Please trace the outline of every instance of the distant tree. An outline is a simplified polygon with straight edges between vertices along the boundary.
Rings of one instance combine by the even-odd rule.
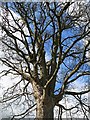
[[[74,82],[79,80],[87,82],[88,77],[90,74],[90,70],[88,64],[87,64],[90,60],[88,56],[86,55],[89,50],[90,41],[87,39],[90,34],[90,20],[89,13],[87,5],[82,2],[69,2],[61,3],[63,2],[57,3],[56,2],[50,3],[46,2],[44,3],[14,2],[10,3],[9,2],[5,3],[2,3],[2,12],[1,14],[2,20],[0,24],[2,31],[2,35],[0,36],[0,40],[2,47],[2,55],[0,59],[1,62],[9,68],[2,71],[1,74],[3,76],[10,74],[17,76],[19,76],[20,81],[19,81],[10,88],[8,88],[3,97],[2,102],[6,102],[10,101],[9,105],[16,100],[19,104],[18,98],[20,100],[24,100],[28,103],[27,105],[27,109],[17,115],[14,115],[13,118],[18,116],[25,117],[29,113],[32,108],[36,106],[36,118],[49,118],[53,119],[54,115],[53,111],[55,106],[59,106],[60,110],[59,117],[63,118],[62,117],[62,110],[66,110],[64,111],[76,109],[78,113],[78,106],[81,105],[81,110],[85,116],[85,118],[88,118],[86,111],[89,112],[88,105],[85,100],[82,96],[90,91],[86,85],[86,88],[78,92],[74,91],[70,88]],[[60,104],[60,101],[64,99],[67,96],[77,100],[76,104],[75,104],[70,108],[65,108],[65,105]],[[36,102],[32,101],[30,97],[33,94],[35,101]],[[24,83],[23,88],[18,85],[22,85],[22,83]],[[32,92],[30,88],[32,84]],[[77,7],[74,6],[77,5]],[[87,40],[87,42],[84,41]]]

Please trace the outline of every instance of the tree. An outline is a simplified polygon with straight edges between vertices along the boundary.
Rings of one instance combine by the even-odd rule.
[[[85,111],[86,109],[88,113],[88,104],[84,104],[82,96],[90,91],[90,89],[87,88],[81,91],[76,92],[69,89],[70,87],[75,81],[83,79],[84,76],[85,82],[90,74],[90,70],[88,64],[87,64],[90,60],[86,55],[89,50],[90,41],[86,38],[88,38],[90,34],[89,26],[90,28],[90,22],[89,13],[87,5],[82,2],[75,2],[55,3],[57,2],[51,3],[28,3],[30,2],[23,3],[13,2],[11,3],[7,2],[2,5],[3,14],[1,14],[2,20],[0,24],[2,31],[2,35],[0,40],[3,47],[1,51],[5,54],[1,56],[0,60],[4,65],[8,66],[8,69],[1,71],[2,77],[3,75],[12,74],[16,76],[20,76],[20,81],[7,90],[2,100],[4,102],[10,101],[11,103],[16,100],[23,96],[25,100],[28,104],[28,109],[24,112],[19,114],[24,117],[29,113],[30,109],[36,106],[36,118],[54,118],[53,110],[55,106],[59,106],[61,108],[59,109],[70,110],[77,108],[80,104],[86,118],[87,117]],[[79,102],[71,108],[67,108],[59,103],[63,98],[64,100],[64,95],[73,96]],[[31,103],[30,95],[34,95],[35,102]],[[32,85],[33,93],[29,92],[30,86],[28,85]],[[23,82],[25,87],[22,88],[18,86]],[[72,7],[73,5],[77,5],[77,8]],[[13,115],[16,117],[20,115]],[[86,44],[83,43],[87,40]]]

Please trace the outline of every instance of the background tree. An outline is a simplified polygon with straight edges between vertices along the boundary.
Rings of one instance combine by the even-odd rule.
[[[71,85],[76,81],[81,80],[87,82],[87,79],[90,74],[90,70],[88,64],[87,64],[90,60],[86,55],[89,50],[90,41],[87,38],[89,37],[90,33],[89,29],[90,25],[90,21],[88,7],[83,2],[79,2],[73,3],[75,2],[55,3],[57,2],[51,3],[20,3],[16,2],[10,3],[2,3],[2,12],[1,14],[2,20],[0,24],[2,30],[2,34],[0,39],[2,47],[2,55],[0,60],[4,65],[8,66],[8,69],[2,70],[1,75],[4,76],[8,74],[12,74],[16,76],[21,76],[18,77],[19,81],[10,88],[8,88],[3,97],[2,102],[6,102],[10,101],[9,105],[16,100],[19,104],[18,98],[20,100],[25,100],[27,103],[27,109],[22,113],[13,116],[13,118],[20,116],[25,117],[29,113],[32,108],[36,106],[36,118],[54,118],[53,110],[55,106],[59,106],[60,110],[59,117],[61,117],[63,109],[67,111],[68,110],[77,109],[78,112],[78,106],[80,105],[84,114],[87,119],[88,117],[85,111],[89,112],[88,106],[87,102],[85,105],[85,100],[82,96],[90,91],[87,87],[83,90],[77,92],[71,90]],[[58,103],[67,96],[73,96],[78,102],[71,108],[65,108],[65,106]],[[35,96],[33,102],[31,95]],[[73,7],[77,4],[77,8]],[[87,40],[86,44],[83,43]],[[30,90],[31,86],[33,90]],[[23,88],[22,86],[23,83]]]

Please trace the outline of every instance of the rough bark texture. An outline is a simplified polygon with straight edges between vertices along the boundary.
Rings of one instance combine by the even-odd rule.
[[[53,102],[51,101],[49,100],[51,99],[44,100],[41,98],[39,99],[37,99],[37,103],[36,114],[36,118],[49,119],[47,118],[53,119],[54,117],[53,108],[53,104],[52,106]]]
[[[53,97],[48,95],[48,93],[47,95],[48,90],[44,91],[46,90],[44,89],[38,85],[37,86],[36,82],[33,82],[33,84],[34,96],[37,104],[36,109],[36,118],[41,119],[39,118],[44,119],[49,119],[47,118],[53,119],[54,117],[53,109],[55,105],[55,102]]]

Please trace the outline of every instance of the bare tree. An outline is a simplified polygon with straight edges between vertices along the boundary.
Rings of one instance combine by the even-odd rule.
[[[0,24],[2,31],[2,36],[0,36],[1,45],[3,46],[2,51],[5,54],[1,56],[0,60],[4,65],[8,66],[8,70],[3,70],[1,73],[2,77],[8,74],[12,74],[16,76],[20,76],[20,81],[14,85],[6,91],[3,97],[2,102],[6,102],[10,101],[10,104],[16,100],[24,98],[28,105],[28,109],[19,114],[12,118],[20,116],[25,117],[29,113],[32,108],[36,106],[36,118],[54,118],[53,110],[55,106],[59,106],[60,110],[60,119],[62,116],[62,110],[70,111],[76,108],[80,105],[84,114],[88,118],[85,111],[89,112],[88,108],[88,104],[85,104],[85,100],[82,96],[90,91],[87,87],[83,90],[77,92],[71,90],[70,86],[76,81],[84,79],[85,82],[87,82],[87,79],[90,74],[90,70],[88,64],[87,64],[90,60],[86,55],[89,50],[90,41],[89,40],[84,44],[85,39],[89,38],[90,32],[89,28],[90,26],[90,21],[88,7],[84,3],[80,2],[75,2],[77,3],[71,2],[59,3],[53,2],[55,3],[28,3],[30,2],[22,3],[14,2],[10,3],[6,2],[8,3],[3,3],[2,8],[3,13],[1,14],[2,20]],[[65,106],[58,103],[67,96],[72,97],[78,101],[77,103],[70,108],[65,108]],[[31,100],[32,93],[34,96],[35,102]],[[30,91],[30,86],[31,84],[34,92]],[[24,87],[19,86],[24,82]],[[73,7],[77,4],[77,8]]]

